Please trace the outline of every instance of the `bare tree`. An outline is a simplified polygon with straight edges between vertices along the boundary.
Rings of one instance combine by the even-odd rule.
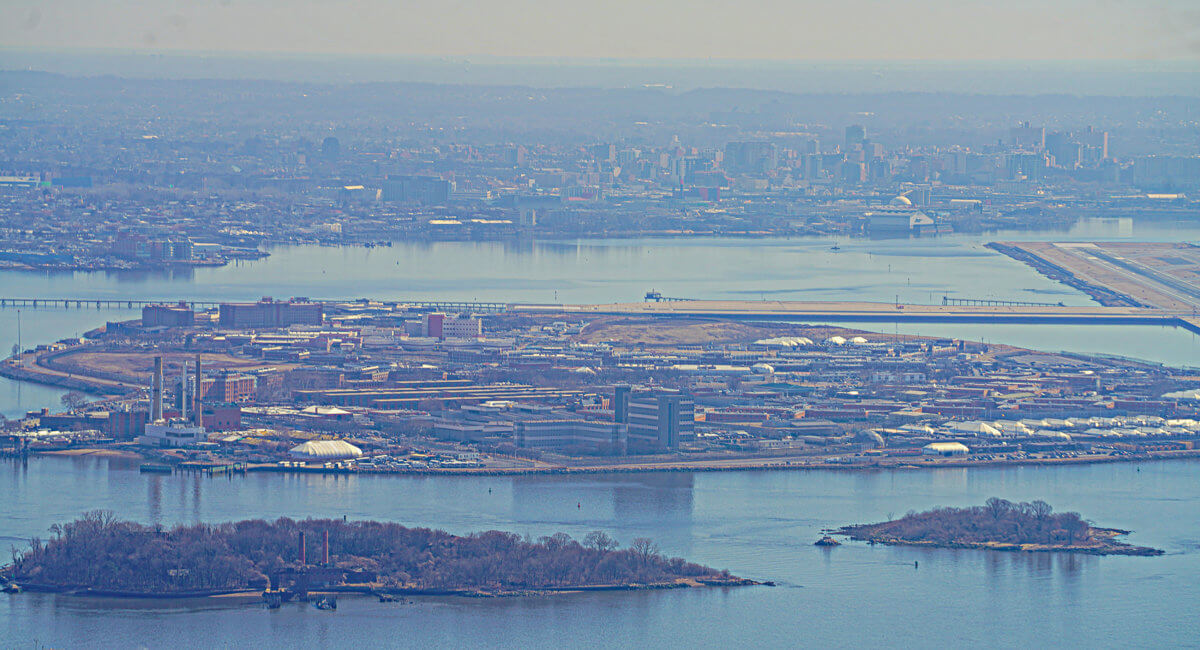
[[[72,411],[78,410],[85,406],[88,402],[86,395],[77,391],[71,391],[61,396],[61,401],[62,405]]]
[[[1052,506],[1043,500],[1039,500],[1032,501],[1031,506],[1033,514],[1037,519],[1042,520],[1046,519],[1051,514],[1053,510]]]
[[[991,497],[986,502],[986,508],[994,519],[998,520],[1013,508],[1013,503],[1007,500],[995,497]]]
[[[584,538],[584,546],[603,552],[608,552],[616,549],[619,545],[617,541],[606,533],[602,531],[590,531]]]
[[[630,548],[638,559],[642,567],[648,566],[651,562],[660,556],[660,548],[649,538],[641,537],[634,540]]]

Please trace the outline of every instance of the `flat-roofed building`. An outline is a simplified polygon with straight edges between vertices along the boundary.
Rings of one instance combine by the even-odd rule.
[[[627,447],[630,452],[648,452],[678,449],[680,442],[690,440],[694,437],[695,423],[694,404],[691,397],[672,391],[651,391],[642,393],[635,392],[628,398],[628,413],[616,413],[616,420],[628,422],[628,440]]]
[[[606,454],[620,454],[625,452],[628,430],[626,426],[620,423],[579,419],[544,419],[517,421],[515,431],[517,447],[534,449],[575,450],[595,452]]]
[[[142,308],[142,327],[186,327],[195,325],[195,315],[193,309],[183,303],[175,305],[148,305]]]
[[[310,302],[304,298],[293,298],[286,301],[275,301],[270,298],[264,298],[256,303],[224,303],[220,305],[218,322],[220,327],[235,329],[258,329],[287,327],[293,325],[320,325],[323,321],[323,304]]]

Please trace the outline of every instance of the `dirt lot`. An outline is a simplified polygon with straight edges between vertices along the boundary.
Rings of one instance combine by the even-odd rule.
[[[139,350],[126,352],[120,351],[85,351],[64,355],[56,359],[56,366],[61,367],[69,366],[78,369],[81,374],[86,374],[90,371],[101,373],[120,375],[143,383],[149,381],[153,366],[153,359],[158,353]],[[290,368],[291,364],[265,363],[259,360],[244,359],[227,354],[203,353],[201,357],[205,370],[223,370],[246,371],[269,367]],[[184,361],[194,363],[194,354],[182,353],[164,352],[164,376],[175,377],[179,375]]]

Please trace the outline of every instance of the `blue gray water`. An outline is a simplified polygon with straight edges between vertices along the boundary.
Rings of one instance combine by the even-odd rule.
[[[274,612],[255,607],[226,608],[184,603],[167,607],[36,594],[0,597],[0,645],[25,646],[36,641],[53,647],[438,646],[729,646],[1074,647],[1195,646],[1198,639],[1194,607],[1200,600],[1200,484],[1194,462],[892,471],[867,473],[809,471],[651,474],[584,477],[358,477],[254,475],[214,478],[138,474],[135,461],[43,458],[21,465],[7,460],[0,468],[5,500],[0,519],[5,544],[46,533],[47,526],[91,508],[112,508],[128,519],[165,524],[275,516],[375,518],[459,532],[499,529],[538,536],[562,531],[576,537],[599,528],[626,543],[639,536],[653,537],[668,554],[683,556],[752,578],[778,580],[778,587],[594,594],[499,600],[420,599],[416,605],[393,606],[344,598],[333,615],[296,604]],[[823,528],[880,519],[912,509],[980,503],[991,495],[1017,500],[1046,499],[1062,510],[1077,510],[1097,523],[1134,530],[1128,541],[1163,548],[1168,554],[1157,559],[895,548],[852,543],[830,550],[812,546]]]

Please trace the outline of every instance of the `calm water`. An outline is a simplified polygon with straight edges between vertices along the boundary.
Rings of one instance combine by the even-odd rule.
[[[961,235],[919,240],[839,240],[841,251],[831,251],[832,239],[660,239],[523,242],[457,242],[411,243],[373,249],[306,246],[277,248],[267,260],[175,273],[34,273],[0,272],[0,296],[218,300],[300,296],[316,298],[360,297],[566,303],[637,301],[651,288],[670,296],[717,299],[865,300],[940,303],[942,296],[1092,304],[1086,295],[1046,279],[1028,267],[983,247],[987,241],[1019,239],[1171,241],[1200,238],[1200,227],[1113,220],[1089,220],[1063,233],[998,233],[984,236]],[[984,325],[957,326],[872,324],[878,331],[919,332],[1016,344],[1050,351],[1106,352],[1171,364],[1200,366],[1200,348],[1192,334],[1178,329],[1147,326],[1115,327],[998,326]],[[77,335],[110,320],[136,318],[137,311],[73,309],[21,309],[23,343],[29,345]],[[0,379],[0,413],[11,416],[56,402],[61,392],[18,388]],[[17,339],[17,309],[0,309],[0,350],[6,353]]]
[[[497,528],[537,536],[562,531],[577,537],[593,529],[605,529],[624,542],[650,535],[667,551],[751,577],[780,581],[780,587],[581,595],[491,601],[426,599],[409,606],[385,606],[369,600],[343,599],[333,615],[298,605],[278,610],[181,605],[165,608],[34,594],[0,598],[0,645],[25,646],[35,641],[57,647],[268,646],[557,646],[632,645],[717,646],[847,645],[1053,647],[1184,646],[1198,643],[1195,603],[1200,602],[1200,484],[1195,463],[1181,462],[1046,468],[1003,468],[865,473],[769,472],[634,475],[603,477],[414,478],[251,475],[231,478],[141,475],[129,461],[45,458],[0,465],[5,505],[0,515],[4,543],[15,544],[87,509],[109,508],[138,521],[164,524],[275,516],[373,518],[447,529],[459,533]],[[940,505],[972,505],[994,495],[1016,500],[1046,499],[1060,509],[1078,510],[1098,523],[1134,529],[1128,541],[1164,548],[1169,553],[1157,559],[902,549],[852,543],[828,551],[811,546],[822,528]]]

